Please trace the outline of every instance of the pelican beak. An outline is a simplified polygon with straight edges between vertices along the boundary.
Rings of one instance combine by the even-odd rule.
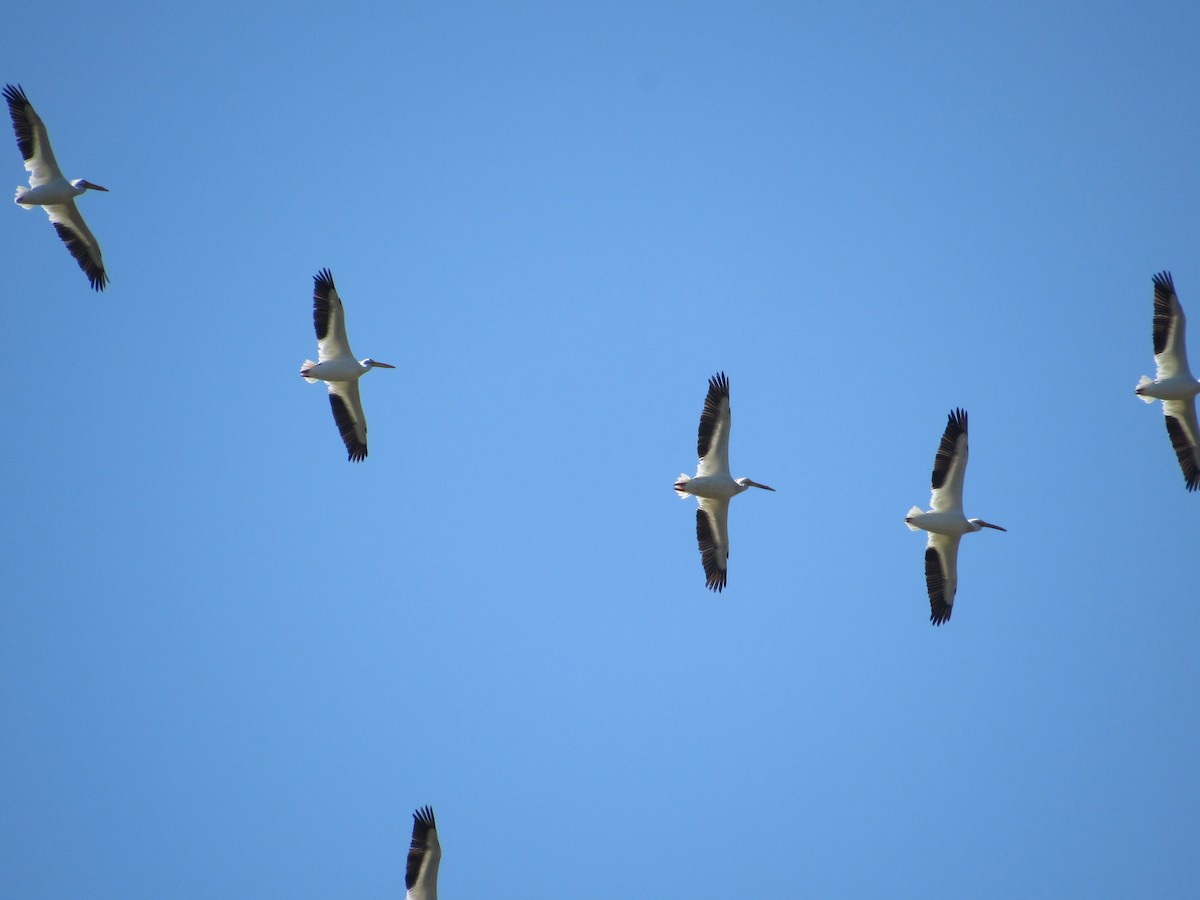
[[[373,361],[371,366],[376,367],[392,369],[396,368],[396,366],[389,364],[378,362]]]
[[[100,186],[84,180],[83,183],[86,188],[93,190],[108,192],[107,188]]]
[[[751,480],[747,479],[747,485],[774,492],[775,489],[766,485],[757,483]]]
[[[986,522],[982,520],[979,520],[979,524],[984,527],[990,528],[1001,531],[1006,532],[1007,529],[997,525]]]

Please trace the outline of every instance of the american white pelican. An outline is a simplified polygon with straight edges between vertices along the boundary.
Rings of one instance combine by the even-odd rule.
[[[984,527],[1002,531],[1006,529],[979,519],[966,519],[963,513],[962,504],[964,476],[968,458],[968,419],[966,411],[957,408],[949,414],[948,422],[936,454],[932,475],[931,511],[926,512],[914,505],[904,520],[911,530],[923,529],[929,532],[925,558],[926,579],[931,608],[930,622],[939,626],[950,619],[957,586],[957,557],[961,535],[979,531]]]
[[[1153,276],[1154,295],[1153,342],[1157,369],[1155,380],[1142,376],[1134,392],[1147,403],[1162,399],[1166,427],[1185,479],[1187,491],[1200,490],[1200,430],[1198,426],[1195,397],[1200,391],[1200,384],[1191,374],[1187,359],[1185,340],[1186,319],[1174,288],[1172,276],[1165,271]]]
[[[437,900],[437,877],[441,854],[433,810],[428,806],[416,810],[413,815],[414,821],[410,848],[407,859],[406,876],[406,900]]]
[[[367,457],[367,426],[361,403],[358,379],[373,368],[396,368],[391,365],[367,358],[359,361],[354,358],[346,336],[344,310],[329,270],[324,268],[314,276],[314,298],[313,319],[318,342],[318,363],[306,359],[299,373],[310,383],[322,380],[326,382],[334,418],[348,453],[348,459],[354,463]]]
[[[15,202],[23,208],[43,207],[55,229],[95,290],[104,291],[107,279],[98,242],[77,210],[74,198],[89,189],[107,192],[108,189],[82,179],[66,181],[56,162],[44,124],[33,108],[21,87],[8,84],[4,89],[19,149],[29,172],[30,188],[19,186],[16,191]]]
[[[729,550],[728,515],[730,498],[752,487],[773,491],[774,489],[746,478],[731,479],[728,457],[728,444],[731,420],[729,396],[729,381],[722,371],[709,379],[709,386],[699,426],[697,449],[699,464],[694,478],[682,473],[673,487],[680,497],[695,496],[698,501],[697,518],[697,536],[708,588],[719,593],[726,585]]]

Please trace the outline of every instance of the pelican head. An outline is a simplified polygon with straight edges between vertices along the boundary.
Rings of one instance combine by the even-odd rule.
[[[368,369],[376,367],[391,369],[397,368],[390,364],[379,362],[369,358],[367,358],[361,361],[361,365]]]
[[[741,478],[736,479],[736,483],[744,489],[751,487],[754,487],[770,491],[774,491],[775,489],[760,483],[755,482],[748,478]]]
[[[1006,532],[1007,529],[997,525],[989,523],[981,519],[976,518],[967,520],[972,527],[972,531],[978,531],[985,527]]]
[[[81,194],[88,189],[108,192],[108,189],[90,182],[84,179],[74,179],[71,183],[77,194]]]

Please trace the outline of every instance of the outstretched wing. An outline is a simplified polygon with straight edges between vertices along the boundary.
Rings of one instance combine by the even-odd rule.
[[[1154,292],[1153,340],[1157,369],[1156,380],[1163,381],[1181,374],[1190,375],[1185,343],[1186,318],[1175,291],[1171,274],[1165,271],[1153,276]]]
[[[1192,491],[1200,489],[1200,428],[1198,424],[1195,398],[1187,400],[1163,401],[1166,427],[1185,479],[1187,490]]]
[[[699,427],[697,449],[699,460],[697,477],[729,475],[728,446],[731,420],[729,394],[729,381],[722,371],[709,379],[709,389],[705,401]]]
[[[966,411],[956,408],[948,415],[948,422],[936,454],[932,475],[931,509],[936,512],[962,510],[963,486],[968,456],[968,417]]]
[[[716,592],[721,592],[727,583],[727,564],[729,553],[728,522],[729,498],[719,499],[699,497],[696,521],[698,543],[706,578],[706,587]]]
[[[367,426],[361,403],[358,381],[334,382],[327,382],[329,397],[334,419],[347,450],[349,462],[363,461],[367,456]]]
[[[97,291],[104,291],[108,279],[97,240],[86,224],[73,201],[63,204],[53,205],[44,207],[52,224],[60,238],[87,277],[93,289]]]
[[[45,126],[35,111],[21,87],[9,84],[5,86],[3,93],[8,105],[19,150],[24,160],[25,167],[30,173],[30,185],[34,187],[63,178],[53,153]]]
[[[322,269],[314,278],[314,304],[313,315],[315,331],[318,341],[318,364],[337,358],[353,358],[346,334],[344,308],[336,289],[331,273],[328,269]]]
[[[957,558],[961,535],[946,535],[929,532],[925,559],[927,588],[931,609],[930,622],[938,626],[950,619],[957,586]]]
[[[407,900],[437,900],[437,876],[441,853],[433,810],[428,805],[415,811],[413,815],[414,821],[410,848],[407,859],[406,876]]]

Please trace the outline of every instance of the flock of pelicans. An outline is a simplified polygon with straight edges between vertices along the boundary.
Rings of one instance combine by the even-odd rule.
[[[952,409],[934,460],[929,511],[913,506],[903,520],[910,529],[928,531],[925,560],[927,590],[931,609],[930,620],[936,627],[950,620],[957,587],[957,556],[962,535],[988,528],[1006,532],[1004,528],[977,518],[966,519],[963,510],[963,485],[968,456],[968,417],[965,410]],[[723,372],[711,378],[700,421],[697,448],[699,462],[695,477],[681,474],[673,487],[680,497],[695,496],[698,502],[696,530],[707,587],[719,593],[726,585],[729,550],[728,515],[730,499],[752,487],[775,490],[748,478],[731,478],[728,457],[730,422],[729,381]],[[1200,489],[1200,439],[1195,400],[1200,384],[1191,374],[1186,357],[1185,334],[1186,320],[1169,271],[1153,275],[1154,295],[1153,339],[1156,368],[1155,379],[1142,375],[1134,392],[1147,403],[1162,399],[1167,431],[1189,491]]]
[[[904,518],[909,529],[929,532],[924,562],[933,625],[950,620],[957,586],[957,556],[961,535],[987,528],[1004,531],[1003,527],[963,515],[963,485],[968,456],[968,415],[963,409],[952,410],[934,460],[930,511],[914,506]],[[681,474],[673,487],[680,497],[697,497],[696,531],[707,588],[719,592],[726,586],[729,550],[728,517],[730,499],[752,487],[775,490],[748,478],[731,478],[728,457],[730,423],[729,380],[723,372],[711,377],[700,421],[697,448],[699,461],[695,476]],[[30,187],[17,187],[15,202],[25,209],[42,206],[59,236],[96,291],[104,290],[108,281],[99,245],[76,207],[75,198],[88,190],[108,191],[84,179],[66,180],[56,162],[45,126],[20,86],[7,85],[4,89],[18,146],[28,171]],[[1169,271],[1154,275],[1153,343],[1157,370],[1154,380],[1143,375],[1134,391],[1144,402],[1162,401],[1167,431],[1189,491],[1200,489],[1200,439],[1195,400],[1200,384],[1190,373],[1185,346],[1185,318]],[[325,381],[336,426],[352,463],[367,457],[367,428],[357,380],[373,368],[396,368],[372,359],[356,360],[347,341],[343,306],[328,268],[314,275],[314,323],[318,344],[318,361],[305,360],[299,373],[309,382]],[[431,807],[416,810],[406,873],[408,900],[436,900],[436,881],[441,852]]]

